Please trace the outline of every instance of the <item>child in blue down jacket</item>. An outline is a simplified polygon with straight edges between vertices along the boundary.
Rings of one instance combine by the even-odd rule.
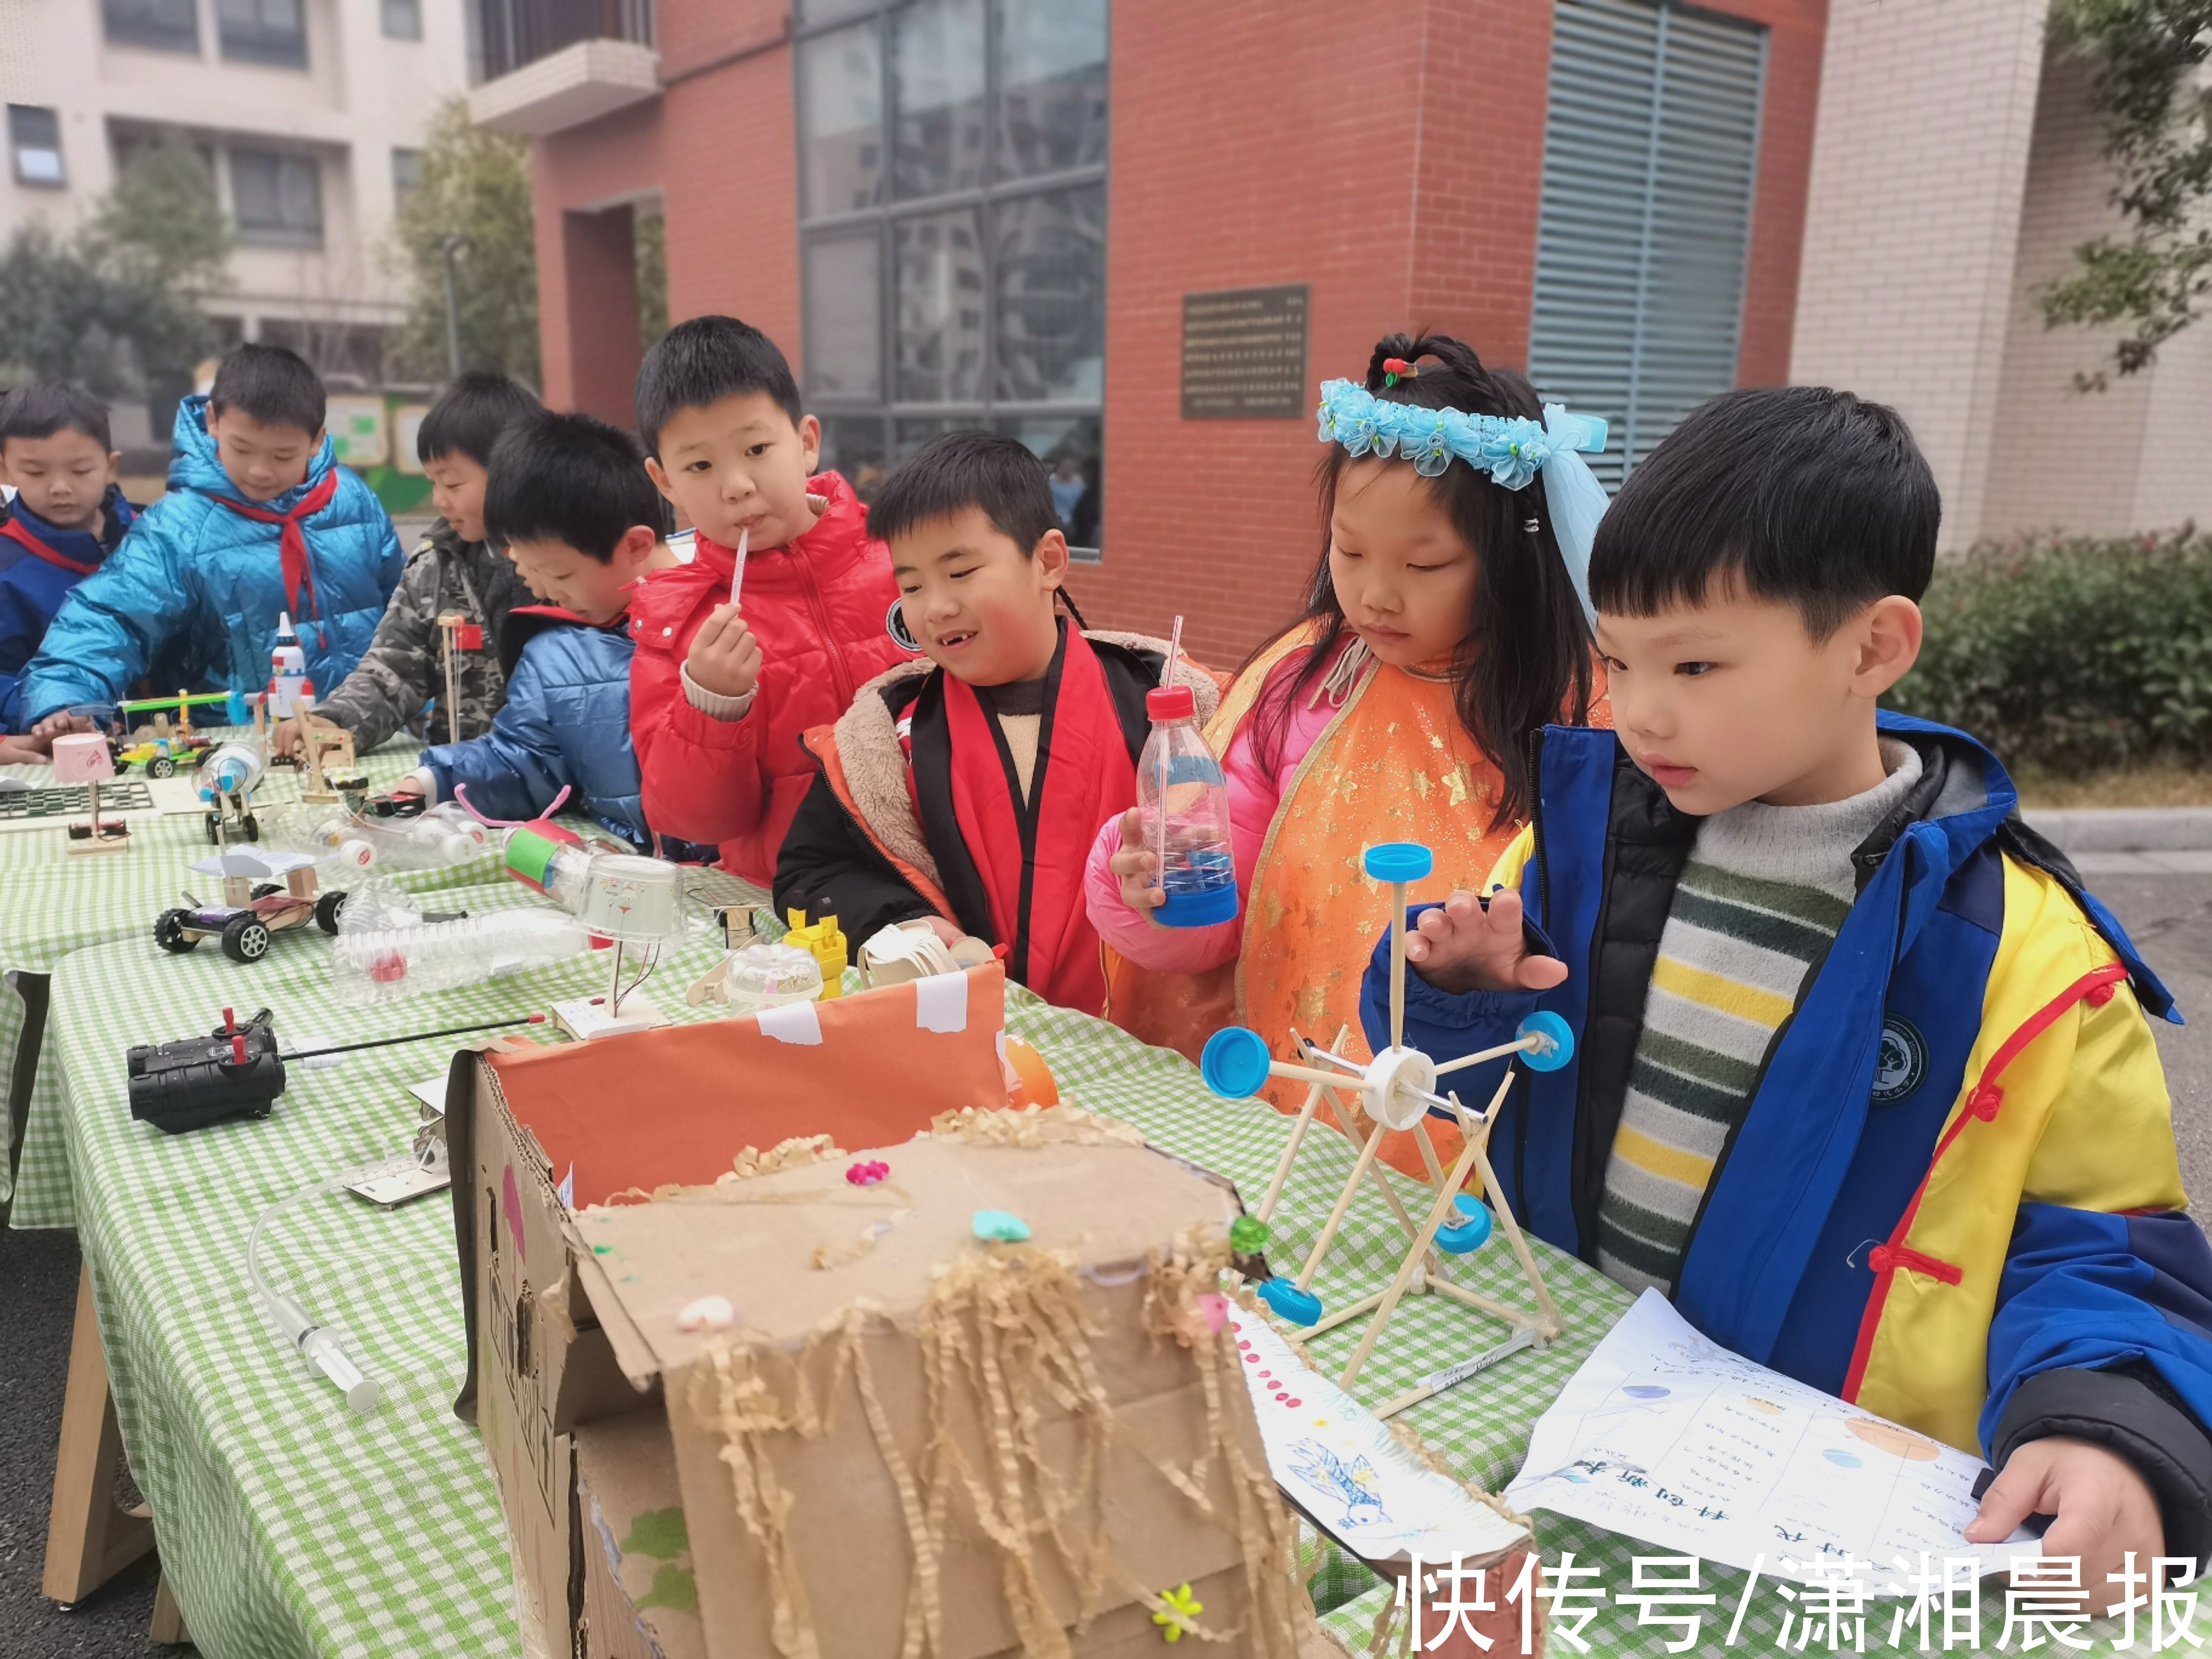
[[[0,731],[19,730],[21,678],[67,593],[101,566],[136,517],[115,479],[120,457],[112,450],[106,408],[82,388],[63,383],[25,386],[0,399],[0,463],[21,492],[0,514]]]
[[[487,538],[505,550],[540,603],[512,609],[498,641],[507,696],[489,732],[471,741],[424,749],[419,769],[398,787],[437,801],[459,798],[488,819],[526,819],[544,813],[565,788],[598,823],[641,850],[654,845],[641,808],[639,771],[629,738],[629,589],[649,570],[675,563],[663,543],[663,507],[636,446],[626,434],[587,416],[540,413],[509,427],[493,448],[483,510]]]
[[[325,392],[311,368],[289,350],[247,343],[222,359],[210,396],[188,398],[178,409],[167,494],[145,511],[122,547],[67,595],[25,674],[21,711],[40,737],[77,725],[64,710],[119,701],[158,659],[185,677],[163,684],[246,694],[266,687],[280,613],[290,614],[307,656],[307,672],[318,691],[335,690],[367,648],[405,562],[387,514],[363,482],[338,465],[324,431]]]

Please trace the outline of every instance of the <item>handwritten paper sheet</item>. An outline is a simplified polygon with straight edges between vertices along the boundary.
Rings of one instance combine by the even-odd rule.
[[[1747,1571],[1759,1557],[1770,1570],[1785,1558],[1802,1563],[1854,1557],[1887,1573],[1899,1559],[1916,1568],[1920,1555],[1978,1559],[1980,1571],[2002,1571],[2011,1557],[2039,1553],[2039,1540],[2023,1531],[2002,1545],[1968,1545],[1962,1532],[1979,1508],[1972,1491],[1981,1461],[1718,1347],[1695,1332],[1657,1291],[1646,1290],[1538,1421],[1522,1472],[1504,1496],[1516,1509],[1547,1509],[1672,1550]]]
[[[1527,1532],[1415,1457],[1367,1408],[1309,1368],[1263,1318],[1233,1306],[1230,1317],[1273,1474],[1287,1498],[1348,1551],[1371,1565],[1402,1562],[1416,1553],[1425,1562],[1484,1563],[1527,1543]]]

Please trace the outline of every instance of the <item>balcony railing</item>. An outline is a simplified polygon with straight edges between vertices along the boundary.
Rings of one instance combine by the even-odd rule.
[[[596,40],[617,40],[650,47],[654,44],[653,0],[475,0],[479,21],[484,78],[491,81],[580,42]]]

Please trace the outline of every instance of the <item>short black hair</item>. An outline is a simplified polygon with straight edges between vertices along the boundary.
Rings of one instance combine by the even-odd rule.
[[[1716,574],[1735,574],[1753,598],[1794,605],[1814,639],[1825,639],[1862,607],[1893,593],[1918,600],[1932,576],[1942,507],[1936,483],[1905,422],[1895,410],[1830,387],[1796,386],[1737,390],[1696,408],[1633,471],[1598,525],[1588,577],[1597,611],[1650,617],[1675,604],[1701,604]]]
[[[314,370],[297,354],[286,348],[249,343],[236,346],[221,360],[210,395],[210,415],[234,408],[264,426],[290,425],[313,436],[324,431],[326,412],[326,391]]]
[[[492,448],[484,504],[487,538],[496,545],[516,541],[558,541],[600,562],[610,562],[616,546],[633,526],[645,525],[664,536],[668,527],[663,500],[643,467],[643,454],[630,434],[589,416],[540,411],[509,426]]]
[[[774,400],[797,426],[804,414],[797,383],[785,355],[763,331],[738,319],[718,314],[690,318],[668,331],[645,356],[636,382],[634,412],[647,453],[658,456],[661,428],[681,409],[706,406],[729,397],[758,391]]]
[[[933,437],[897,465],[881,482],[869,507],[869,531],[873,537],[889,542],[921,525],[976,507],[1029,557],[1046,532],[1061,527],[1044,463],[1018,441],[982,430],[960,430]]]
[[[424,416],[417,429],[417,459],[426,463],[459,453],[488,467],[495,441],[509,426],[536,413],[542,405],[528,389],[504,375],[487,371],[471,371],[458,377]]]
[[[0,397],[0,447],[9,439],[43,439],[65,429],[76,431],[94,441],[103,452],[112,449],[107,407],[82,387],[65,383],[50,382],[25,386]]]

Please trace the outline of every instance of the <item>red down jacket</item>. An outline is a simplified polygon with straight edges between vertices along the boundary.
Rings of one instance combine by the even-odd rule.
[[[718,720],[690,705],[679,672],[697,629],[729,595],[733,552],[700,535],[690,564],[655,571],[635,592],[630,614],[635,650],[631,677],[631,723],[647,817],[664,835],[720,845],[722,867],[765,887],[770,884],[784,833],[817,770],[799,741],[808,728],[832,723],[844,713],[858,687],[909,655],[889,638],[885,618],[897,595],[886,547],[866,534],[866,509],[842,476],[831,471],[809,480],[809,491],[830,502],[812,528],[781,548],[750,550],[741,598],[744,617],[762,647],[763,667],[753,704],[738,721]]]

